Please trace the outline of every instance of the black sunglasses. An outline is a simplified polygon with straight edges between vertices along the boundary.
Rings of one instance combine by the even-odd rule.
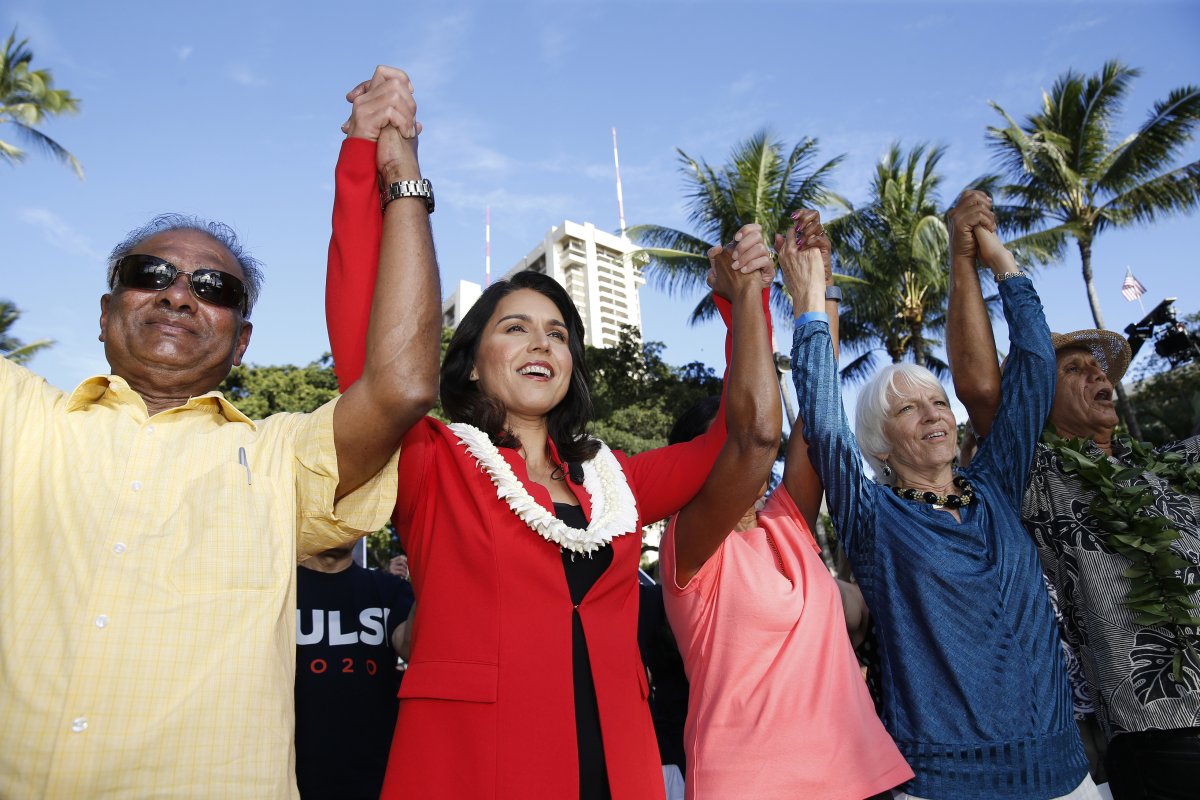
[[[246,288],[242,281],[230,273],[214,269],[204,268],[186,272],[165,260],[154,256],[142,254],[132,254],[122,258],[117,262],[115,271],[119,284],[128,288],[144,290],[160,291],[170,287],[179,275],[187,276],[192,294],[201,300],[214,305],[246,311]]]

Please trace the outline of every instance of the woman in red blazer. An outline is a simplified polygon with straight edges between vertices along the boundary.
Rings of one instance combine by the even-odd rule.
[[[591,415],[581,318],[564,289],[545,275],[526,271],[489,287],[457,328],[442,365],[442,403],[452,425],[427,417],[405,437],[400,455],[398,499],[394,519],[410,560],[418,613],[383,798],[606,798],[638,800],[663,796],[662,772],[646,702],[647,685],[636,642],[641,525],[675,513],[697,492],[725,439],[723,412],[706,437],[628,458],[585,434]],[[362,368],[365,340],[382,224],[373,140],[351,137],[344,142],[338,164],[327,298],[330,335],[340,385],[349,386]],[[736,317],[735,354],[739,336],[771,336],[762,282],[717,303],[727,324]],[[774,275],[774,266],[756,225],[738,233],[735,270]],[[737,391],[737,357],[731,364],[729,392]]]

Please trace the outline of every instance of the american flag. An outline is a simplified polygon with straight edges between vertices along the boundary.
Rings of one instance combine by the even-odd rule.
[[[1124,280],[1120,291],[1127,301],[1132,302],[1142,296],[1146,291],[1145,287],[1133,276],[1131,269],[1127,268],[1127,274]]]

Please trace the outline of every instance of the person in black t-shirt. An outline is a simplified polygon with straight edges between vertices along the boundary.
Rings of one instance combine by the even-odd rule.
[[[299,791],[303,800],[379,798],[398,708],[397,693],[402,675],[397,660],[414,594],[408,582],[386,572],[366,569],[353,563],[351,546],[326,551],[302,562],[297,571],[297,662],[295,686],[296,720],[296,769]]]

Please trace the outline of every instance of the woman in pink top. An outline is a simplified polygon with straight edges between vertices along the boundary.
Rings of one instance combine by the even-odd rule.
[[[883,794],[914,776],[878,718],[850,644],[840,588],[825,566],[806,519],[815,518],[823,489],[809,463],[800,427],[793,429],[782,483],[759,513],[745,512],[763,492],[777,448],[780,403],[772,371],[771,385],[762,387],[762,397],[774,397],[774,408],[762,417],[759,436],[739,442],[732,430],[702,491],[673,519],[662,542],[661,563],[667,614],[682,654],[690,686],[689,710],[685,731],[688,800],[720,798],[859,800]],[[798,268],[804,260],[823,257],[829,277],[829,243],[815,211],[796,212],[796,240],[776,238],[782,265]]]

